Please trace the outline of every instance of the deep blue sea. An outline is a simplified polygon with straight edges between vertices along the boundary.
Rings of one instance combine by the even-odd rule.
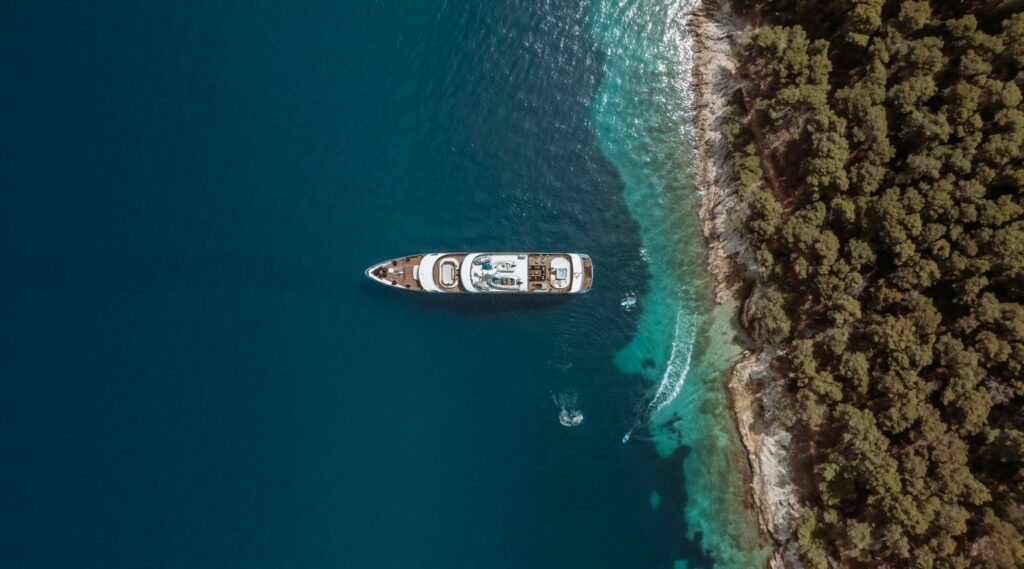
[[[625,172],[620,152],[637,157],[614,133],[637,143],[650,130],[670,134],[682,126],[613,119],[661,112],[614,69],[644,69],[642,52],[623,59],[602,42],[641,36],[662,47],[674,2],[652,1],[625,9],[615,3],[559,0],[390,2],[64,2],[9,0],[0,5],[0,448],[0,568],[675,568],[738,564],[722,551],[758,547],[695,525],[693,511],[743,520],[741,473],[700,467],[736,464],[727,441],[705,452],[692,444],[661,445],[646,409],[662,379],[676,373],[674,398],[712,328],[707,317],[679,318],[678,293],[690,311],[701,297],[700,237],[663,247],[639,203],[662,215],[668,206],[634,191],[644,172]],[[428,250],[574,250],[591,254],[596,266],[594,291],[565,299],[440,297],[385,289],[362,276],[366,266],[386,258]],[[689,400],[729,442],[735,439],[716,381],[688,380]],[[675,292],[662,265],[670,264],[675,246],[689,250],[688,289]],[[560,425],[558,400],[573,399],[586,420],[573,429]],[[618,298],[636,290],[646,311],[623,312]],[[731,479],[722,502],[709,487]],[[718,377],[726,363],[705,365],[707,378]],[[652,318],[653,310],[666,305],[675,318]],[[685,351],[686,370],[671,362]],[[619,439],[635,426],[629,445]]]

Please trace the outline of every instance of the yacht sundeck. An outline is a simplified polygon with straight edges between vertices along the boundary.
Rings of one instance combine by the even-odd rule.
[[[366,275],[373,280],[391,287],[421,292],[456,293],[584,293],[590,290],[593,279],[593,265],[589,255],[573,253],[507,253],[430,253],[391,259],[372,266],[366,270]]]

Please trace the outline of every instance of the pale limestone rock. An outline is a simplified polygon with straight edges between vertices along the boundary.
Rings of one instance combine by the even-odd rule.
[[[728,141],[721,134],[722,121],[731,97],[739,87],[732,58],[733,40],[743,27],[730,13],[724,0],[705,0],[690,20],[694,49],[693,75],[695,138],[697,146],[696,183],[703,196],[700,214],[709,250],[709,270],[717,277],[716,301],[721,303],[736,296],[741,286],[758,272],[749,241],[730,221],[730,215],[745,208],[737,193]],[[772,366],[778,353],[765,350],[745,353],[734,367],[728,383],[734,414],[752,471],[752,494],[761,527],[777,545],[767,564],[772,569],[801,568],[790,530],[801,505],[801,494],[794,482],[790,457],[791,436],[777,421],[778,402],[785,394]]]

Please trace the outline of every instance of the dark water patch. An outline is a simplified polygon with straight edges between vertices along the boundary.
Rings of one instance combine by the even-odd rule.
[[[6,121],[0,140],[0,354],[0,445],[12,459],[0,477],[6,491],[0,521],[0,566],[41,568],[91,565],[107,567],[667,567],[690,551],[672,498],[655,512],[648,506],[651,489],[672,493],[651,445],[620,445],[644,382],[619,372],[611,357],[637,330],[637,316],[618,307],[623,292],[648,290],[637,224],[626,212],[620,176],[597,149],[589,107],[602,79],[605,58],[587,33],[587,7],[579,2],[511,3],[342,4],[316,1],[299,6],[160,3],[86,5],[10,2],[0,8],[0,70],[9,89],[0,90]],[[361,276],[371,262],[416,251],[496,249],[586,251],[597,263],[594,291],[569,299],[433,297],[390,291]],[[586,422],[570,430],[559,424],[550,393],[575,388]]]
[[[368,295],[387,302],[407,303],[418,308],[448,312],[476,314],[500,314],[505,313],[518,314],[553,309],[574,301],[579,302],[579,296],[555,295],[544,295],[522,296],[518,295],[484,296],[469,293],[463,294],[421,293],[387,288],[380,284],[367,280],[359,286]]]
[[[684,518],[676,514],[686,510],[689,498],[686,483],[680,484],[680,480],[685,480],[684,462],[691,453],[691,448],[681,444],[672,454],[661,459],[658,476],[658,490],[661,497],[661,507],[665,513],[662,523],[668,524],[679,537],[675,544],[674,559],[686,562],[686,568],[713,568],[715,564],[702,543],[703,534],[695,532],[692,538],[688,536],[688,529]]]

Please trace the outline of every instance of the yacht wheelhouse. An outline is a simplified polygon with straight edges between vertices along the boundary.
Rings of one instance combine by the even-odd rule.
[[[583,293],[590,290],[593,280],[593,263],[588,255],[575,253],[430,253],[391,259],[367,268],[366,275],[371,279],[391,287],[423,292],[449,293]]]

